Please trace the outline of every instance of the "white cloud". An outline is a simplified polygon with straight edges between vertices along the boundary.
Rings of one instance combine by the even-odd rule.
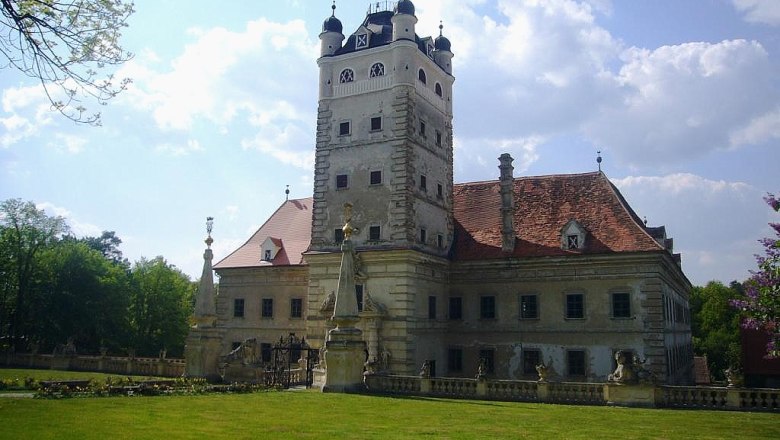
[[[0,138],[0,146],[8,147],[20,141],[34,136],[40,132],[42,127],[49,125],[52,121],[51,105],[46,96],[43,89],[40,85],[30,86],[11,87],[3,90],[2,99],[2,109],[9,116],[0,118],[0,125],[5,129]]]
[[[188,139],[185,144],[181,144],[163,143],[159,144],[155,147],[155,151],[159,154],[169,155],[175,157],[187,156],[194,152],[199,152],[204,150],[199,141],[194,139]]]
[[[691,174],[682,173],[663,176],[633,176],[612,180],[640,217],[647,216],[649,225],[654,226],[665,224],[669,236],[675,239],[675,252],[682,253],[683,269],[694,284],[705,284],[714,273],[720,281],[743,280],[749,276],[748,270],[755,266],[753,255],[761,251],[757,240],[766,235],[767,210],[760,191],[745,183],[714,180]]]
[[[780,139],[780,106],[774,110],[751,120],[747,125],[732,132],[730,136],[730,143],[733,147],[750,144],[758,144],[775,139]]]
[[[99,227],[93,224],[81,221],[75,217],[68,209],[54,204],[50,202],[42,202],[35,204],[37,208],[45,211],[50,215],[59,216],[64,218],[70,227],[72,233],[77,237],[94,236],[100,236],[103,230]]]
[[[744,14],[745,21],[753,23],[760,23],[772,25],[780,25],[780,3],[776,0],[731,0],[735,8],[740,12]]]
[[[49,147],[56,149],[58,151],[74,155],[84,152],[84,147],[88,141],[85,137],[62,133],[58,133],[54,135],[54,141],[48,143]]]

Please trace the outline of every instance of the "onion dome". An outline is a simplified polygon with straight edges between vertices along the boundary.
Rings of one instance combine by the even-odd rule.
[[[411,0],[400,0],[397,5],[395,13],[400,14],[415,15],[415,7]]]
[[[450,40],[443,36],[442,32],[443,30],[443,26],[441,23],[439,27],[440,31],[440,35],[435,39],[434,44],[436,50],[445,51],[451,51],[451,44]]]
[[[335,11],[336,7],[335,0],[332,9],[333,11],[332,16],[325,20],[323,24],[323,32],[331,32],[342,33],[343,27],[341,21],[335,17]]]

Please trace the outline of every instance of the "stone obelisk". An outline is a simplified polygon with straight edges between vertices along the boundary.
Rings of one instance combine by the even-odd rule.
[[[193,319],[194,323],[189,332],[185,348],[186,374],[190,377],[202,377],[212,380],[219,380],[218,367],[218,361],[221,339],[221,329],[216,328],[216,313],[215,294],[212,265],[213,253],[210,247],[213,242],[211,235],[213,224],[213,217],[207,217],[207,232],[208,236],[205,241],[207,248],[204,253],[204,262],[202,274],[198,288]]]
[[[336,327],[329,331],[325,347],[326,373],[325,382],[322,388],[322,392],[344,392],[359,391],[364,388],[363,379],[363,369],[366,351],[366,345],[362,338],[362,331],[354,326],[359,320],[355,284],[354,250],[351,238],[355,228],[351,225],[352,205],[348,203],[344,205],[345,224],[343,228],[344,238],[341,248],[342,256],[338,286],[332,319]]]

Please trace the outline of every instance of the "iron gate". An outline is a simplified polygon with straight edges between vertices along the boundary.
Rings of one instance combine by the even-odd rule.
[[[302,386],[311,387],[313,382],[313,369],[319,358],[319,350],[310,347],[304,338],[298,338],[294,333],[290,333],[286,338],[282,336],[272,349],[272,356],[271,363],[266,372],[266,385],[276,387],[289,388],[293,386]]]

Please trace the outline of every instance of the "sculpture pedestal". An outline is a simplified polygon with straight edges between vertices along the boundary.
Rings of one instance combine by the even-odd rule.
[[[322,392],[357,392],[366,389],[363,380],[363,370],[366,354],[366,345],[362,338],[362,332],[356,328],[337,328],[329,330],[325,354],[326,369],[325,374],[325,382],[322,388]]]
[[[656,402],[659,396],[656,395],[658,389],[654,385],[634,384],[605,384],[604,389],[605,399],[608,405],[636,407],[647,407],[649,408],[656,407]]]
[[[210,381],[221,381],[221,377],[218,372],[218,365],[222,336],[220,329],[213,327],[196,327],[191,329],[186,341],[185,349],[186,373],[187,377],[198,377],[205,378]]]

